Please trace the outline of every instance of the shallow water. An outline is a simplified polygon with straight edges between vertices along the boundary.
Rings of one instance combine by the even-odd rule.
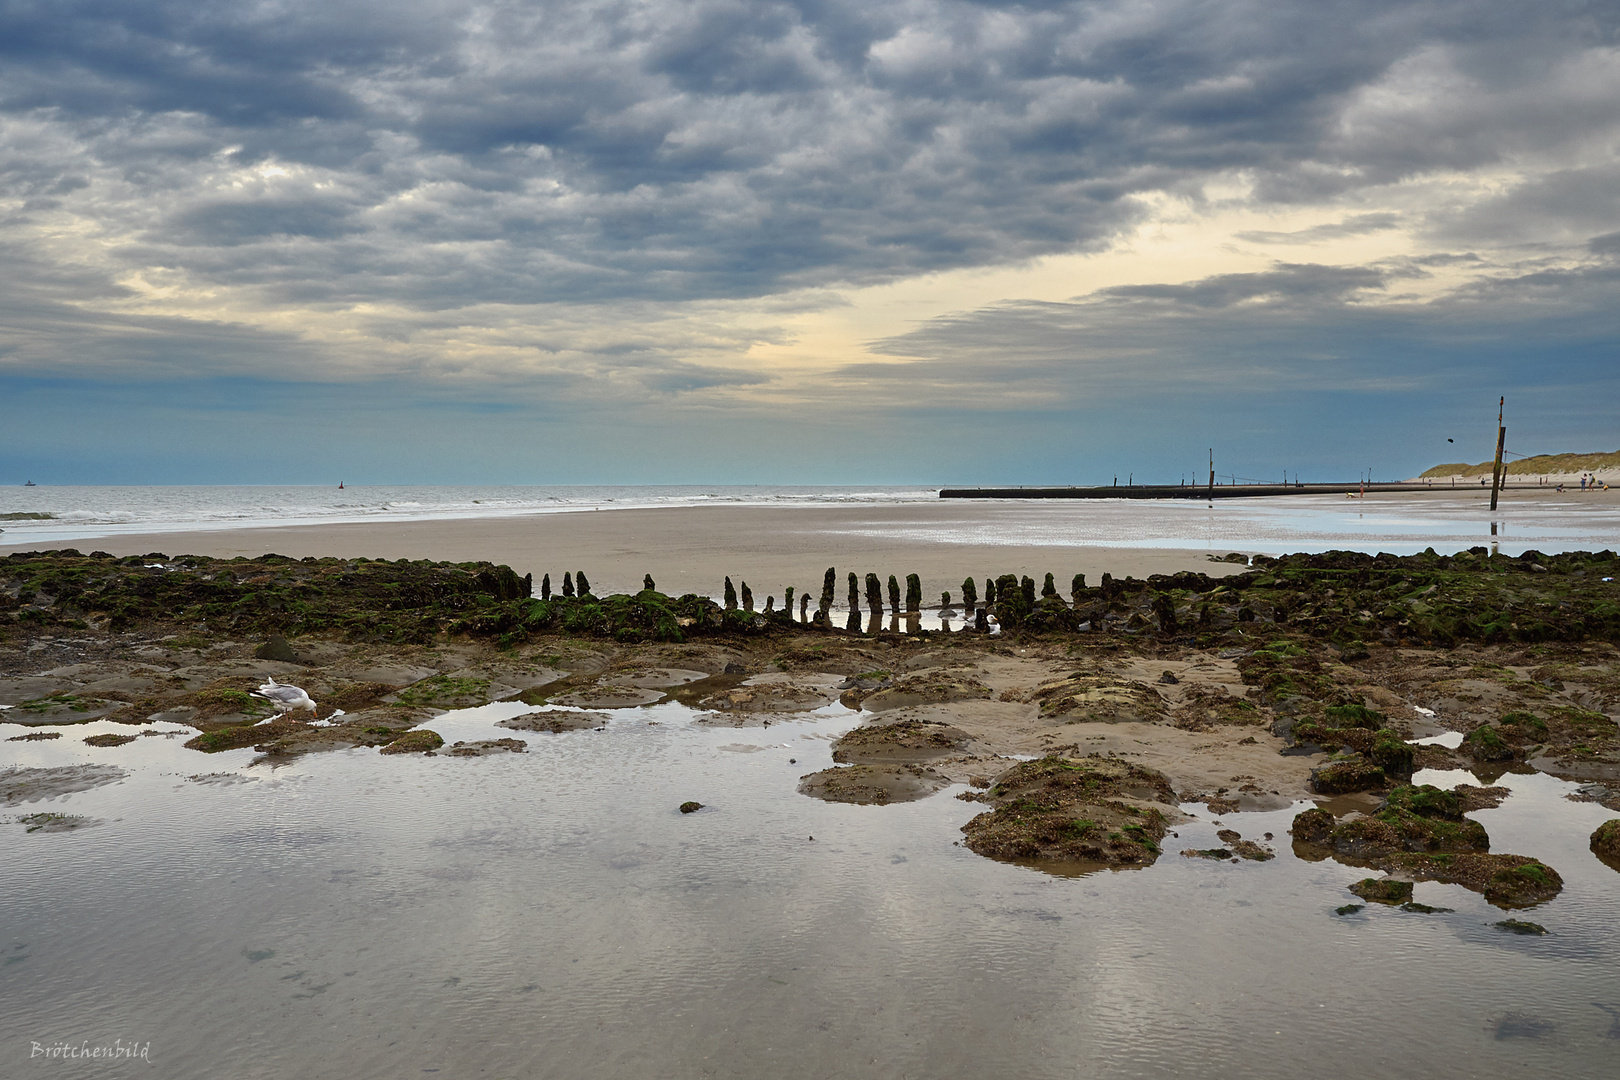
[[[1596,551],[1620,546],[1620,507],[1581,500],[1569,494],[1514,498],[1493,512],[1478,494],[1460,490],[1457,496],[1371,496],[1362,501],[1322,495],[1212,500],[1124,500],[1068,501],[951,500],[955,521],[931,513],[926,520],[874,515],[868,522],[817,529],[820,534],[872,536],[923,544],[1008,545],[1063,548],[1077,546],[1207,550],[1213,552],[1313,553],[1336,549],[1409,555],[1430,547],[1447,554],[1479,545],[1515,555],[1532,548],[1547,553],[1577,550]]]
[[[606,509],[748,505],[773,506],[830,506],[867,503],[937,502],[937,489],[825,486],[578,486],[350,486],[342,489],[332,486],[219,485],[0,487],[0,543],[57,546],[70,541],[152,532],[203,531],[271,526],[493,518]]]
[[[1365,501],[1323,496],[1198,500],[938,500],[937,489],[809,486],[479,487],[219,487],[0,487],[0,543],[51,548],[114,536],[154,532],[207,531],[265,526],[494,518],[608,509],[725,506],[874,508],[870,519],[823,524],[808,518],[805,532],[822,536],[856,535],[924,545],[1084,546],[1282,553],[1340,549],[1410,555],[1431,546],[1444,553],[1490,544],[1504,552],[1598,550],[1620,546],[1620,508],[1571,493],[1516,494],[1493,513],[1481,493],[1467,488],[1418,496],[1369,496]],[[49,513],[43,521],[20,516]]]
[[[1612,813],[1561,798],[1573,786],[1542,776],[1503,776],[1514,793],[1501,808],[1479,813],[1498,849],[1542,856],[1566,878],[1563,895],[1523,916],[1548,926],[1549,937],[1515,937],[1490,926],[1505,915],[1459,887],[1420,882],[1416,899],[1456,911],[1424,916],[1370,905],[1349,917],[1334,914],[1365,870],[1295,859],[1285,841],[1293,811],[1221,817],[1249,839],[1274,832],[1277,860],[1237,865],[1182,858],[1176,851],[1219,846],[1209,814],[1166,841],[1167,854],[1151,868],[1066,878],[984,859],[957,845],[959,827],[982,807],[949,796],[889,807],[834,806],[795,794],[797,777],[830,764],[830,741],[857,719],[839,706],[767,727],[709,727],[675,703],[615,711],[607,729],[555,736],[493,727],[527,706],[498,703],[434,720],[447,739],[522,737],[530,752],[473,759],[378,756],[373,749],[310,755],[270,769],[246,750],[203,756],[159,736],[104,750],[79,741],[116,724],[71,726],[54,742],[0,743],[4,764],[118,763],[132,771],[124,782],[8,811],[8,817],[45,810],[104,818],[102,825],[51,835],[0,825],[7,891],[0,968],[0,1055],[6,1076],[317,1077],[934,1077],[1425,1076],[1606,1076],[1620,1047],[1599,1004],[1620,1005],[1620,877],[1586,851],[1586,835]],[[31,1042],[150,1043],[150,1064],[29,1060]],[[1515,1013],[1552,1024],[1540,1037],[1497,1038],[1496,1023]],[[1460,773],[1419,775],[1419,782],[1472,781]],[[689,798],[708,805],[690,816],[675,809]]]

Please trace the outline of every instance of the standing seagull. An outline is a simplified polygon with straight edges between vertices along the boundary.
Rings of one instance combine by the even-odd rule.
[[[276,720],[290,711],[308,710],[313,714],[316,710],[316,704],[301,687],[277,683],[273,676],[268,676],[267,682],[251,693],[268,701],[277,711]]]

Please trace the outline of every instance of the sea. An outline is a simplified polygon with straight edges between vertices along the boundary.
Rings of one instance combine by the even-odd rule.
[[[1484,495],[1468,489],[1457,494],[1387,495],[1357,499],[1319,495],[1219,500],[948,500],[955,516],[880,514],[840,527],[844,531],[920,543],[1170,548],[1276,554],[1340,549],[1405,555],[1432,547],[1444,554],[1481,545],[1510,554],[1620,548],[1620,508],[1574,492],[1513,496],[1492,512]],[[604,510],[720,506],[831,507],[940,507],[939,489],[910,486],[335,486],[45,486],[0,488],[0,546],[51,548],[122,535],[367,522],[497,518]]]

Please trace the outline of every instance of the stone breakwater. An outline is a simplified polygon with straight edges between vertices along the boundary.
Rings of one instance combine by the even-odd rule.
[[[1572,798],[1620,809],[1620,560],[1611,552],[1502,557],[1477,549],[1457,554],[1256,557],[1240,575],[1070,578],[1065,597],[1055,575],[969,577],[940,597],[938,630],[921,627],[925,583],[916,575],[826,569],[813,614],[807,591],[756,610],[752,588],[727,581],[722,600],[661,594],[649,575],[638,593],[597,597],[581,571],[564,571],[562,595],[491,563],[110,555],[60,551],[10,555],[0,565],[0,719],[30,729],[15,741],[50,740],[93,720],[128,726],[80,740],[111,760],[157,724],[181,725],[200,754],[250,746],[269,757],[370,746],[389,754],[470,757],[523,749],[516,738],[451,745],[425,725],[446,711],[506,699],[537,708],[501,725],[547,738],[591,738],[614,710],[673,700],[700,711],[699,724],[757,726],[842,701],[860,721],[834,745],[834,767],[801,777],[800,792],[832,801],[882,803],[927,797],[954,783],[989,808],[965,828],[967,846],[992,858],[1137,866],[1154,862],[1189,801],[1219,813],[1280,809],[1306,798],[1332,805],[1298,816],[1295,853],[1383,870],[1392,881],[1445,880],[1476,889],[1501,907],[1540,903],[1559,892],[1559,873],[1530,854],[1500,854],[1468,812],[1490,804],[1492,781],[1508,770],[1536,770],[1584,784]],[[277,716],[249,693],[266,674],[299,683],[320,703],[317,723]],[[82,767],[55,776],[8,771],[3,789],[12,805],[83,787]],[[1420,768],[1468,769],[1486,786],[1447,793],[1411,781]],[[1273,850],[1233,832],[1224,847],[1184,855],[1264,862]],[[1592,839],[1598,858],[1617,859],[1613,827]],[[851,617],[840,627],[830,613],[841,586]],[[1425,741],[1450,731],[1455,747]]]

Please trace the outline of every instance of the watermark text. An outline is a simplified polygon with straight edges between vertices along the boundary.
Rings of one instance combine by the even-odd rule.
[[[30,1059],[78,1059],[141,1060],[150,1064],[151,1043],[137,1041],[127,1042],[116,1038],[113,1044],[91,1043],[88,1039],[75,1043],[63,1041],[44,1043],[31,1041]]]

